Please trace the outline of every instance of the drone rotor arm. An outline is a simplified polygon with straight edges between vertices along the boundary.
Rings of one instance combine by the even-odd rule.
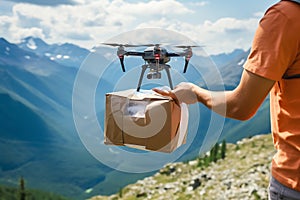
[[[183,73],[186,73],[189,62],[189,58],[188,60],[186,57],[185,62]]]
[[[190,60],[193,55],[193,54],[191,49],[190,49],[186,51],[185,54],[185,64],[184,68],[183,73],[186,73],[188,65]]]
[[[186,54],[178,53],[167,53],[166,56],[169,57],[180,57],[185,55]]]
[[[123,46],[119,46],[118,50],[117,51],[117,55],[120,61],[121,67],[123,72],[125,72],[124,58],[124,54],[125,56],[127,52],[125,50]]]
[[[124,56],[119,56],[120,63],[122,68],[122,71],[125,72],[124,58]]]

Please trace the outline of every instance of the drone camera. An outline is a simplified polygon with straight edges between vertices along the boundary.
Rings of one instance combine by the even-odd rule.
[[[150,72],[147,74],[147,78],[150,79],[161,79],[161,73],[159,72]]]

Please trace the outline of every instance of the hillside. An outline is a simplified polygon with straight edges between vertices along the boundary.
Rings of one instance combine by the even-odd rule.
[[[167,165],[153,176],[149,177],[127,186],[120,190],[119,193],[109,196],[97,196],[90,199],[93,200],[122,200],[145,199],[178,199],[182,200],[195,199],[215,200],[216,199],[267,199],[267,191],[269,176],[271,159],[275,152],[273,147],[271,135],[259,135],[248,139],[244,139],[234,144],[227,144],[227,150],[225,159],[219,159],[216,163],[212,163],[207,167],[199,167],[199,163],[200,159],[193,160],[185,163],[180,162]]]

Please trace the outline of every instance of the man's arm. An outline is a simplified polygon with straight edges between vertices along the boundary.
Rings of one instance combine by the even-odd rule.
[[[209,108],[218,113],[226,117],[232,118],[240,120],[246,120],[252,117],[255,113],[273,86],[275,81],[261,77],[249,71],[244,70],[242,75],[241,80],[237,88],[232,91],[217,92],[206,90],[195,85],[191,83],[181,83],[174,88],[174,90],[168,91],[164,91],[156,89],[153,90],[162,95],[169,96],[179,102],[183,102],[189,104],[200,102]]]

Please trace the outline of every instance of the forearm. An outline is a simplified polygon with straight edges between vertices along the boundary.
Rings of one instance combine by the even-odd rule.
[[[232,91],[223,91],[217,92],[213,91],[209,91],[198,86],[194,84],[185,82],[181,83],[174,88],[174,90],[169,91],[165,91],[157,89],[153,89],[159,94],[169,96],[176,100],[179,103],[184,102],[182,103],[191,104],[200,102],[217,113],[223,116],[240,120],[246,120],[253,116],[275,83],[275,81],[267,79],[247,71],[248,70],[244,70],[242,76],[241,80],[238,86]]]
[[[267,79],[252,73],[244,69],[239,85],[232,91],[223,91],[219,92],[209,91],[194,85],[193,91],[197,97],[197,100],[216,112],[226,117],[232,118],[240,120],[246,120],[252,117],[258,109],[269,92],[273,86],[275,82],[274,80]]]
[[[194,91],[197,97],[198,101],[199,102],[203,104],[215,112],[225,117],[231,118],[239,120],[246,120],[252,117],[255,113],[258,107],[258,106],[252,108],[247,106],[247,102],[243,102],[242,98],[237,91],[209,91],[199,87],[196,87]]]

